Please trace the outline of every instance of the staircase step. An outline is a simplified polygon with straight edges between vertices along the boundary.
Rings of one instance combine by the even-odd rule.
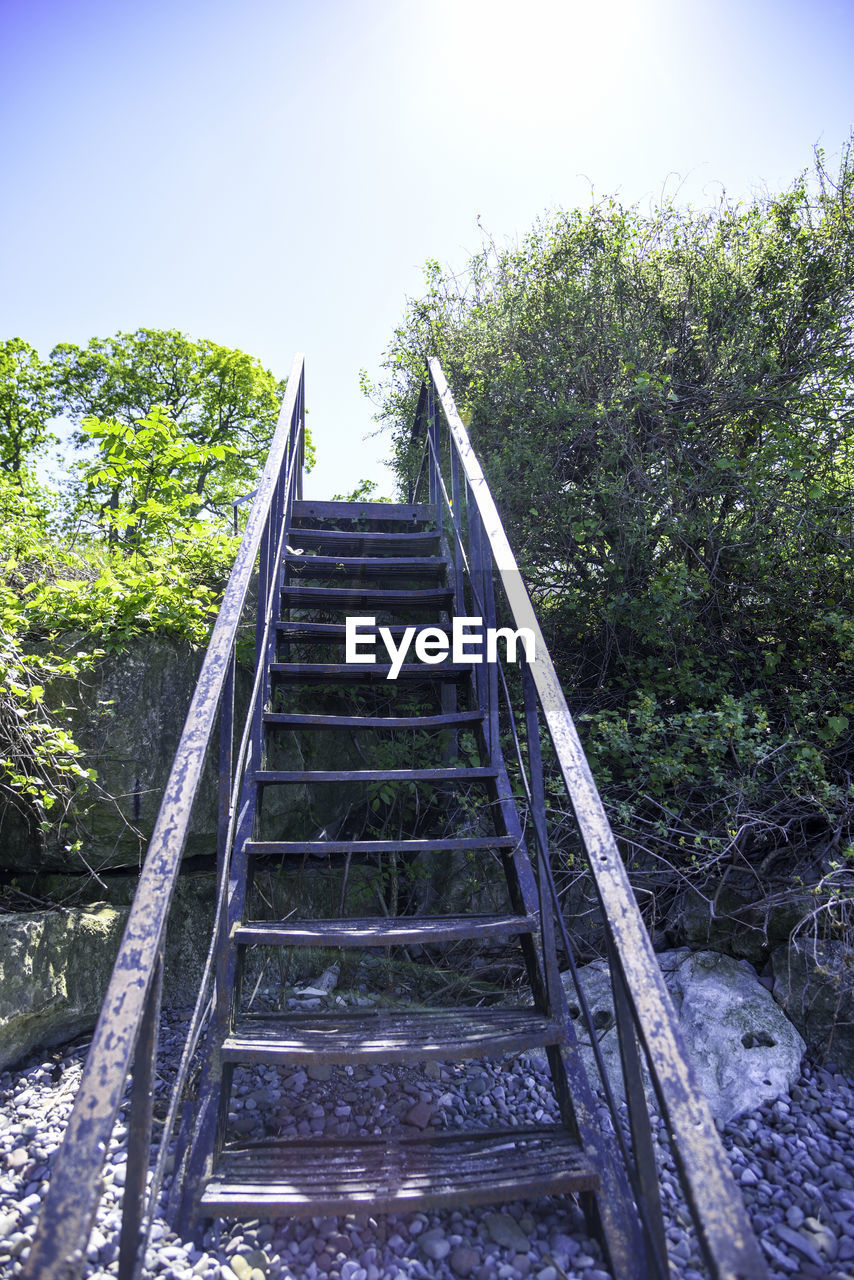
[[[251,856],[292,855],[299,856],[305,855],[322,856],[336,854],[408,854],[442,852],[461,850],[468,851],[507,849],[515,849],[519,842],[513,836],[493,836],[489,837],[457,837],[432,839],[378,840],[246,841],[243,847],[246,853]]]
[[[233,1032],[224,1040],[222,1051],[225,1061],[308,1064],[313,1063],[344,1064],[356,1062],[421,1062],[430,1059],[455,1060],[474,1057],[497,1056],[563,1042],[566,1032],[560,1022],[532,1009],[480,1008],[457,1008],[430,1010],[331,1011],[311,1014],[238,1014]]]
[[[271,676],[284,680],[340,682],[389,679],[392,668],[389,663],[291,663],[275,662],[268,665]],[[394,680],[460,680],[470,676],[473,667],[468,663],[460,664],[444,661],[436,664],[404,663],[400,668]]]
[[[460,767],[397,769],[294,770],[257,770],[253,777],[258,785],[284,784],[306,784],[326,782],[439,782],[449,781],[460,782],[485,780],[497,777],[499,770],[490,766]]]
[[[347,728],[356,730],[375,729],[421,729],[444,728],[481,723],[484,717],[480,711],[459,712],[418,716],[358,716],[268,712],[263,715],[263,723],[269,728]]]
[[[282,588],[283,604],[287,607],[308,607],[324,609],[361,608],[388,609],[399,608],[449,608],[453,599],[453,590],[449,588],[398,590],[366,589],[355,587],[306,587],[289,585]]]
[[[438,577],[445,574],[447,562],[441,557],[396,557],[313,555],[286,554],[284,559],[289,571],[296,571],[304,578],[339,576],[343,579],[347,574],[358,579],[369,575],[382,576],[422,577],[427,575]]]
[[[292,516],[293,522],[335,519],[354,522],[364,520],[386,523],[393,522],[404,522],[434,524],[436,515],[435,507],[429,504],[398,504],[394,503],[297,500],[293,503]]]
[[[434,917],[384,917],[275,921],[271,922],[253,921],[238,926],[234,933],[235,942],[242,945],[256,944],[313,947],[380,947],[411,944],[428,945],[479,938],[500,937],[533,932],[537,926],[536,918],[523,915],[508,914],[504,915],[465,915]]]
[[[410,1212],[418,1208],[504,1202],[547,1195],[598,1189],[598,1174],[575,1140],[561,1128],[544,1126],[476,1132],[438,1131],[392,1142],[381,1136],[321,1138],[290,1138],[250,1144],[241,1149],[224,1149],[201,1198],[201,1208],[209,1215],[313,1216],[345,1214],[360,1206],[370,1212]]]
[[[418,551],[440,546],[440,535],[437,531],[411,532],[370,532],[354,530],[301,528],[295,530],[291,545],[299,549],[321,549],[329,554],[342,550],[354,550],[387,551],[391,554],[409,551]]]
[[[346,623],[322,623],[297,620],[295,621],[277,621],[276,630],[280,638],[295,641],[313,640],[318,641],[343,642],[346,637]],[[433,622],[407,624],[415,629],[415,636],[425,630],[440,631],[449,636],[452,636],[452,628],[449,624]],[[362,625],[359,631],[360,638],[374,638],[381,643],[378,627],[369,627]],[[391,624],[386,628],[395,639],[400,639],[408,628],[406,624]],[[359,619],[363,624],[365,619]]]

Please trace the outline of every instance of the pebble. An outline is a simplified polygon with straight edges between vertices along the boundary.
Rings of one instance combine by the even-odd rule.
[[[421,1250],[427,1257],[434,1261],[440,1261],[449,1255],[451,1246],[442,1228],[436,1228],[419,1236],[418,1244]]]
[[[580,1209],[571,1199],[542,1199],[519,1204],[449,1209],[373,1218],[368,1211],[346,1217],[213,1224],[205,1234],[204,1252],[176,1238],[161,1219],[153,1222],[146,1273],[172,1280],[420,1280],[610,1280],[599,1246],[587,1237]],[[854,1277],[854,1087],[841,1073],[814,1068],[807,1061],[791,1094],[718,1127],[767,1260],[771,1280]],[[276,1067],[239,1068],[235,1078],[234,1131],[263,1138],[265,1116],[273,1116],[283,1132],[372,1133],[390,1125],[454,1130],[464,1124],[549,1124],[557,1113],[543,1058],[530,1055],[513,1064],[512,1060],[334,1069],[325,1064],[287,1072]],[[79,1081],[84,1049],[66,1049],[60,1076],[39,1060],[0,1076],[0,1273],[15,1280],[21,1273],[74,1090]],[[127,1156],[125,1119],[120,1115],[104,1168],[105,1189],[83,1271],[88,1280],[105,1280],[114,1272]],[[666,1125],[653,1117],[653,1140],[657,1144],[673,1280],[698,1280],[702,1270],[666,1138]],[[185,1025],[172,1015],[164,1014],[158,1070],[166,1076],[183,1048]]]
[[[454,1274],[463,1280],[470,1275],[479,1264],[481,1260],[479,1252],[472,1247],[459,1245],[450,1252],[449,1265]]]
[[[421,1100],[411,1107],[405,1114],[405,1122],[422,1130],[427,1128],[430,1124],[433,1113],[432,1105],[428,1102]]]
[[[506,1213],[492,1213],[484,1215],[483,1224],[491,1240],[502,1247],[512,1249],[517,1252],[526,1252],[530,1242],[513,1217]]]

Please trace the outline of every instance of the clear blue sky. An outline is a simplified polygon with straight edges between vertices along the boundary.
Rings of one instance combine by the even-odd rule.
[[[3,144],[0,214],[0,337],[22,335],[46,356],[53,345],[145,326],[172,328],[244,349],[284,375],[297,348],[307,352],[308,408],[319,460],[308,491],[318,497],[349,488],[363,476],[383,480],[384,441],[367,440],[373,410],[359,393],[359,369],[375,373],[407,297],[418,294],[427,257],[459,267],[480,245],[477,216],[499,241],[520,234],[544,210],[588,204],[591,189],[646,206],[665,190],[698,205],[786,186],[809,162],[816,142],[836,155],[854,123],[854,2],[843,0],[383,0],[0,0],[0,104]]]

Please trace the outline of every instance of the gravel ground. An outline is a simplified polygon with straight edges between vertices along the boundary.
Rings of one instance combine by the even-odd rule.
[[[516,1280],[609,1280],[600,1247],[586,1235],[582,1215],[572,1199],[543,1199],[511,1205],[397,1215],[231,1223],[216,1220],[199,1246],[176,1239],[162,1220],[154,1221],[146,1274],[180,1280],[198,1277],[208,1280],[439,1280]],[[854,1278],[854,1086],[843,1075],[807,1064],[791,1094],[725,1125],[722,1136],[773,1277]],[[403,1067],[314,1068],[307,1071],[261,1067],[236,1074],[231,1126],[236,1135],[372,1132],[380,1125],[411,1132],[433,1126],[546,1123],[555,1113],[544,1059],[535,1054],[524,1059]],[[86,1045],[77,1044],[0,1076],[0,1276],[18,1276],[28,1251],[51,1165],[81,1074]],[[110,1144],[101,1209],[87,1252],[87,1277],[116,1275],[121,1192],[127,1158],[121,1119]],[[703,1274],[661,1125],[657,1126],[671,1265],[679,1280],[701,1280]],[[163,1024],[160,1094],[165,1098],[187,1025],[166,1014]]]

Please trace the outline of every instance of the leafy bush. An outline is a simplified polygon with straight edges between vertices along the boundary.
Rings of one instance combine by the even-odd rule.
[[[238,546],[230,530],[231,499],[253,485],[276,422],[283,385],[250,356],[206,342],[195,343],[175,331],[141,330],[107,340],[93,339],[85,349],[61,343],[46,365],[26,342],[13,338],[0,347],[0,798],[43,826],[67,830],[72,850],[74,818],[97,783],[93,772],[80,765],[78,747],[44,699],[47,685],[60,678],[77,678],[104,653],[123,649],[134,635],[150,632],[181,637],[198,646],[206,642]],[[58,494],[33,480],[32,463],[52,438],[48,421],[62,408],[79,424],[71,477]]]
[[[386,380],[372,389],[381,421],[392,430],[402,488],[416,464],[408,435],[427,357],[438,354],[470,429],[619,832],[630,844],[670,867],[673,879],[718,875],[730,860],[751,882],[781,854],[813,857],[815,878],[851,827],[854,735],[854,483],[852,315],[854,311],[854,156],[849,145],[833,181],[822,162],[784,194],[706,213],[666,206],[649,216],[608,201],[541,220],[519,246],[487,245],[458,277],[429,262],[425,295],[410,304],[385,356]]]

